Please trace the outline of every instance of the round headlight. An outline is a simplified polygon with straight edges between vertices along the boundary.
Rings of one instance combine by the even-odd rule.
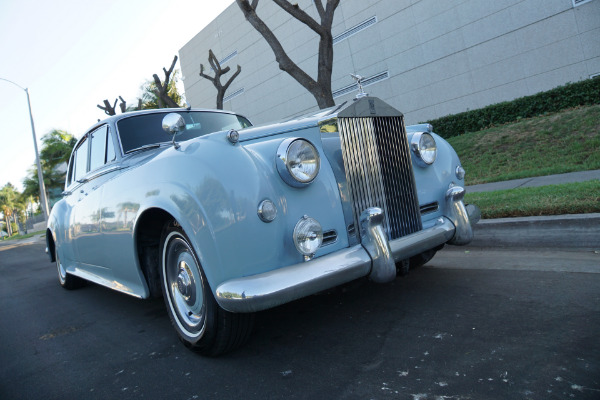
[[[416,161],[419,166],[424,167],[430,165],[435,161],[437,154],[437,148],[435,140],[432,135],[426,132],[418,132],[413,135],[411,142],[411,149],[416,157]]]
[[[276,162],[278,171],[283,180],[288,184],[294,187],[302,187],[311,183],[317,177],[320,167],[320,160],[318,152],[314,145],[307,140],[296,138],[291,138],[283,141],[278,149]]]
[[[304,255],[306,260],[310,259],[321,246],[323,239],[323,232],[320,223],[313,218],[305,216],[299,220],[294,229],[293,236],[293,240],[296,247],[299,252]]]
[[[463,167],[459,165],[459,166],[456,167],[455,173],[456,177],[460,180],[464,180],[465,175],[465,171]]]

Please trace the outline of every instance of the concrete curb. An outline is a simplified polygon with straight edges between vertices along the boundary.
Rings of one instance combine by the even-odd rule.
[[[584,214],[532,217],[507,218],[482,220],[474,227],[474,239],[469,246],[482,247],[522,247],[569,248],[595,248],[600,249],[600,212],[591,214]]]

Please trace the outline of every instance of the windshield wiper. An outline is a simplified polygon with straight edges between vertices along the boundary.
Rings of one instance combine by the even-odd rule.
[[[139,151],[143,151],[147,150],[161,147],[161,143],[158,143],[154,144],[149,144],[145,145],[132,149],[126,152],[129,153]]]

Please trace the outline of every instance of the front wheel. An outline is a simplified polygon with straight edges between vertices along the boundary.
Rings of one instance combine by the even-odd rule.
[[[168,312],[173,325],[183,343],[188,347],[204,355],[215,356],[230,351],[246,342],[250,335],[253,323],[253,314],[240,314],[227,312],[217,304],[198,259],[186,235],[179,226],[169,224],[163,232],[161,242],[161,284]]]
[[[425,252],[418,254],[410,258],[409,262],[410,266],[410,269],[413,269],[421,267],[432,259],[438,251],[442,249],[444,245],[439,246],[439,247],[425,251]]]

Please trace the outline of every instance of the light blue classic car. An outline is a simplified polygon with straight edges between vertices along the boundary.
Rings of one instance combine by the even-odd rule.
[[[87,280],[141,298],[164,295],[168,312],[179,337],[187,346],[207,355],[217,355],[245,343],[251,332],[254,313],[364,277],[382,283],[394,280],[397,274],[426,262],[445,244],[465,245],[472,240],[471,223],[478,221],[478,208],[463,205],[464,171],[454,150],[426,124],[405,128],[402,114],[375,97],[365,97],[311,116],[267,126],[252,127],[248,119],[230,112],[188,109],[153,110],[116,115],[96,124],[80,139],[71,155],[63,198],[52,208],[47,231],[47,247],[51,260],[56,263],[60,285],[71,290]]]

